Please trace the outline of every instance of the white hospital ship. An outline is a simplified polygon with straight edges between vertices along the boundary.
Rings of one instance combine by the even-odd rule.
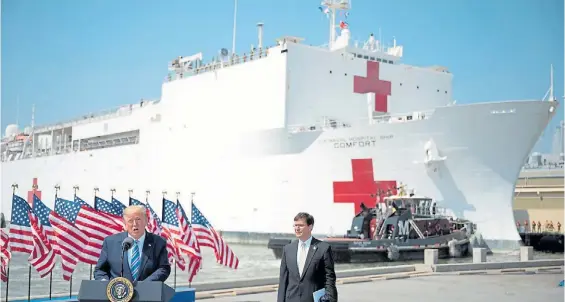
[[[262,24],[258,24],[259,44],[249,52],[235,54],[223,49],[215,60],[205,62],[201,53],[187,57],[178,57],[171,62],[160,100],[146,100],[99,114],[88,114],[73,120],[47,125],[32,125],[21,130],[16,124],[8,126],[2,144],[2,210],[9,220],[13,183],[18,184],[17,193],[26,197],[35,178],[46,205],[53,205],[56,185],[60,186],[59,196],[70,199],[78,186],[77,195],[93,204],[95,188],[99,197],[110,198],[112,192],[117,199],[126,202],[129,194],[144,201],[145,197],[159,213],[163,194],[172,199],[178,198],[187,210],[194,191],[194,201],[215,227],[226,233],[252,235],[292,232],[292,219],[298,211],[308,211],[316,217],[315,233],[340,234],[348,229],[357,204],[376,202],[371,194],[404,184],[416,190],[418,195],[430,196],[457,215],[475,221],[484,239],[516,242],[519,238],[514,222],[512,207],[514,185],[531,150],[558,107],[550,87],[549,100],[518,100],[458,105],[452,98],[452,74],[446,68],[407,65],[402,63],[403,47],[395,43],[387,47],[371,34],[366,42],[354,42],[346,22],[337,23],[337,12],[350,9],[347,1],[323,3],[330,20],[329,44],[319,47],[306,45],[301,37],[282,36],[274,46],[263,45]]]

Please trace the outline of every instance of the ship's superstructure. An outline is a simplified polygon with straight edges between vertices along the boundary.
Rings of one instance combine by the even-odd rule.
[[[196,192],[195,201],[223,232],[290,233],[289,222],[298,211],[310,211],[316,218],[316,232],[329,234],[346,228],[360,203],[375,203],[373,194],[380,189],[394,189],[399,182],[411,183],[422,194],[433,197],[441,207],[450,208],[456,215],[473,220],[485,239],[518,240],[511,208],[514,184],[532,147],[554,114],[558,102],[537,100],[494,102],[457,106],[452,99],[452,74],[444,67],[418,67],[401,63],[404,48],[395,42],[387,48],[371,34],[365,43],[352,42],[347,22],[336,23],[337,10],[348,10],[347,0],[338,4],[328,1],[323,4],[330,18],[330,44],[322,47],[308,46],[301,37],[283,36],[271,47],[264,46],[262,39],[263,24],[259,24],[259,45],[246,53],[235,54],[223,49],[215,60],[204,64],[202,53],[172,60],[159,101],[146,100],[101,114],[86,115],[68,122],[30,127],[22,132],[10,125],[2,144],[2,211],[9,213],[10,187],[14,182],[25,192],[35,177],[48,206],[58,184],[61,196],[74,195],[74,185],[79,187],[77,194],[86,200],[93,199],[95,188],[100,188],[99,195],[109,194],[115,188],[114,197],[125,201],[130,193],[141,198],[149,191],[148,200],[156,211],[160,211],[161,192],[180,192],[181,203],[188,202],[189,192]]]

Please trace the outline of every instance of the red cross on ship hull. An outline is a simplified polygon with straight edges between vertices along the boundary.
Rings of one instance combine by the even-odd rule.
[[[27,200],[31,207],[32,204],[33,206],[33,197],[34,193],[40,200],[41,198],[41,192],[42,191],[38,190],[38,180],[37,178],[33,178],[32,189],[33,190],[29,191],[28,192]]]
[[[379,191],[387,193],[390,191],[393,194],[397,194],[397,184],[396,180],[387,180],[375,181],[374,179],[373,164],[372,159],[351,159],[352,167],[353,181],[333,182],[334,202],[337,203],[353,203],[354,207],[355,215],[361,211],[361,203],[368,207],[374,207],[376,203],[377,199],[375,196]]]
[[[379,79],[380,73],[380,63],[372,61],[367,61],[367,77],[354,76],[354,92],[364,94],[372,92],[375,93],[375,112],[388,112],[388,96],[391,95],[391,82],[382,80]]]

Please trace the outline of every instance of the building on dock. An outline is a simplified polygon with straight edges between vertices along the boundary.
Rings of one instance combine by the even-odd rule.
[[[516,183],[514,203],[513,205],[515,220],[523,226],[526,219],[531,227],[532,220],[541,222],[542,228],[544,230],[546,221],[553,222],[555,231],[557,231],[557,222],[564,223],[564,205],[565,201],[564,196],[564,163],[565,159],[563,145],[564,125],[563,120],[555,130],[553,138],[552,151],[550,154],[543,154],[536,152],[532,153],[520,174],[519,178]]]

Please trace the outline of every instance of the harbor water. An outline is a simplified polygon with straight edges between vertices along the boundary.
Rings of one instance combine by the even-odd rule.
[[[280,259],[276,259],[272,251],[264,245],[244,245],[230,244],[231,247],[239,258],[240,262],[239,268],[235,270],[220,265],[215,262],[215,258],[211,249],[203,248],[203,267],[194,280],[194,284],[208,282],[255,278],[278,276]],[[48,275],[42,279],[32,267],[32,272],[30,292],[31,296],[48,296],[50,287],[53,296],[58,296],[78,293],[80,286],[81,280],[88,280],[91,269],[90,265],[78,264],[72,279],[72,289],[71,282],[63,280],[60,260],[56,265],[52,273],[51,283]],[[8,296],[10,300],[19,297],[27,300],[28,292],[28,278],[29,266],[27,261],[28,255],[21,253],[13,253],[9,268]],[[359,263],[347,264],[336,264],[336,271],[351,269],[384,266],[391,266],[415,263],[422,263],[420,261],[412,262]],[[487,262],[512,261],[519,261],[519,251],[495,251],[492,255],[487,256]],[[166,283],[173,287],[175,286],[175,273],[176,275],[176,286],[188,285],[188,275],[186,271],[172,269],[171,274]],[[535,252],[534,259],[562,259],[564,254],[552,254]],[[472,257],[453,259],[440,259],[440,263],[451,263],[472,262]],[[1,283],[1,297],[4,302],[6,295],[6,283]]]

